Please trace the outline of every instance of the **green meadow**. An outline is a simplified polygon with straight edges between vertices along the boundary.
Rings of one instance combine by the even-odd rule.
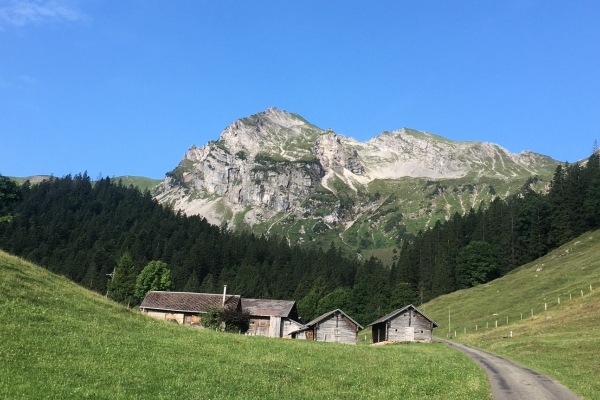
[[[485,373],[465,356],[439,343],[410,345],[358,346],[241,336],[191,328],[151,319],[86,290],[61,277],[0,251],[0,398],[53,398],[168,399],[172,398],[235,399],[302,399],[307,398],[348,399],[367,398],[490,399],[490,390]]]
[[[587,233],[533,262],[516,269],[506,276],[483,285],[442,296],[419,308],[441,325],[433,333],[438,336],[445,337],[451,335],[454,340],[501,355],[554,378],[582,397],[588,399],[600,399],[600,289],[600,231]]]

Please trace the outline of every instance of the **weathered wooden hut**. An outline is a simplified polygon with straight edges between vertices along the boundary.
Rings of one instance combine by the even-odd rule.
[[[253,335],[280,338],[288,336],[291,331],[300,327],[301,323],[297,322],[299,318],[295,301],[281,300],[249,299],[242,298],[241,302],[243,311],[250,313],[249,330],[245,333],[248,335]]]
[[[368,325],[372,327],[372,343],[377,343],[386,341],[397,342],[431,342],[432,338],[432,330],[439,325],[411,304],[388,314]]]
[[[140,310],[152,317],[159,319],[176,322],[180,324],[199,325],[201,320],[201,315],[213,308],[225,308],[231,310],[237,310],[241,311],[241,299],[239,295],[214,294],[184,292],[149,291],[140,305]]]
[[[358,333],[363,327],[346,314],[341,309],[336,309],[320,316],[309,322],[299,329],[291,333],[291,338],[310,340],[351,344],[357,344]]]

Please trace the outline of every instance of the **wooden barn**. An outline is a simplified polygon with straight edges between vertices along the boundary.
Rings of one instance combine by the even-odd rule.
[[[243,297],[241,301],[243,311],[250,313],[250,323],[249,330],[245,333],[248,335],[253,335],[279,338],[289,336],[290,332],[299,328],[303,325],[298,322],[298,315],[296,301],[279,300],[247,299]]]
[[[239,295],[214,294],[184,292],[149,291],[140,305],[140,310],[152,317],[159,319],[176,322],[180,324],[195,325],[199,325],[201,320],[201,315],[205,313],[212,308],[218,308],[223,307],[232,310],[241,310],[241,299]]]
[[[350,344],[357,344],[358,332],[364,328],[338,308],[330,312],[324,314],[311,321],[296,331],[291,333],[291,338],[328,342],[332,342]]]
[[[403,308],[394,311],[367,325],[372,327],[372,343],[377,343],[386,341],[395,342],[432,342],[432,332],[433,328],[438,327],[437,323],[432,320],[411,304]]]

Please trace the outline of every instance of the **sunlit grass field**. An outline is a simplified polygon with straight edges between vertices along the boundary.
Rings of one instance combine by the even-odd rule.
[[[440,344],[395,345],[374,347],[250,337],[200,330],[151,319],[105,299],[45,270],[0,252],[0,398],[37,398],[184,399],[303,399],[307,398],[342,399],[372,398],[385,399],[490,399],[490,389],[484,372],[465,356]]]
[[[450,334],[455,340],[502,355],[555,378],[583,398],[600,400],[600,230],[585,234],[543,257],[514,271],[502,278],[486,284],[440,297],[420,307],[423,311],[440,325],[433,333],[438,336],[447,337],[450,313]]]
[[[131,185],[135,187],[139,188],[139,190],[143,192],[146,190],[152,191],[161,181],[160,180],[143,177],[137,176],[133,176],[125,175],[127,176],[122,176],[110,178],[116,181],[122,180],[121,181],[124,186],[129,186]]]

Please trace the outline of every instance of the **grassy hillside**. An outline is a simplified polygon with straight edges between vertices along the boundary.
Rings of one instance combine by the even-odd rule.
[[[145,177],[125,175],[111,178],[116,181],[121,180],[124,186],[128,186],[132,185],[138,188],[143,192],[146,190],[152,191],[162,180],[153,179]],[[48,175],[35,175],[37,176],[21,177],[10,177],[20,185],[29,180],[33,184],[41,182],[43,180],[48,179],[52,176]]]
[[[41,182],[43,180],[47,179],[51,177],[50,175],[34,175],[36,176],[22,177],[11,177],[11,180],[12,179],[21,185],[27,181],[29,181],[33,184]]]
[[[119,176],[110,179],[121,180],[124,185],[127,186],[134,185],[132,186],[139,188],[143,193],[145,190],[149,190],[152,192],[155,187],[161,182],[161,180],[153,179],[145,177],[137,176],[132,176],[127,175],[123,176]]]
[[[426,313],[441,325],[434,333],[444,338],[448,333],[448,315],[450,311],[450,331],[455,340],[500,354],[553,377],[585,398],[600,399],[600,364],[598,360],[600,356],[600,231],[587,233],[538,260],[517,269],[502,278],[486,284],[440,297],[420,307]]]
[[[40,268],[0,252],[0,390],[0,398],[109,398],[113,399],[162,398],[209,398],[213,399],[254,398],[276,399],[317,398],[372,398],[490,399],[490,391],[483,371],[461,354],[439,344],[426,345],[356,346],[248,337],[195,329],[154,320],[120,306]]]

